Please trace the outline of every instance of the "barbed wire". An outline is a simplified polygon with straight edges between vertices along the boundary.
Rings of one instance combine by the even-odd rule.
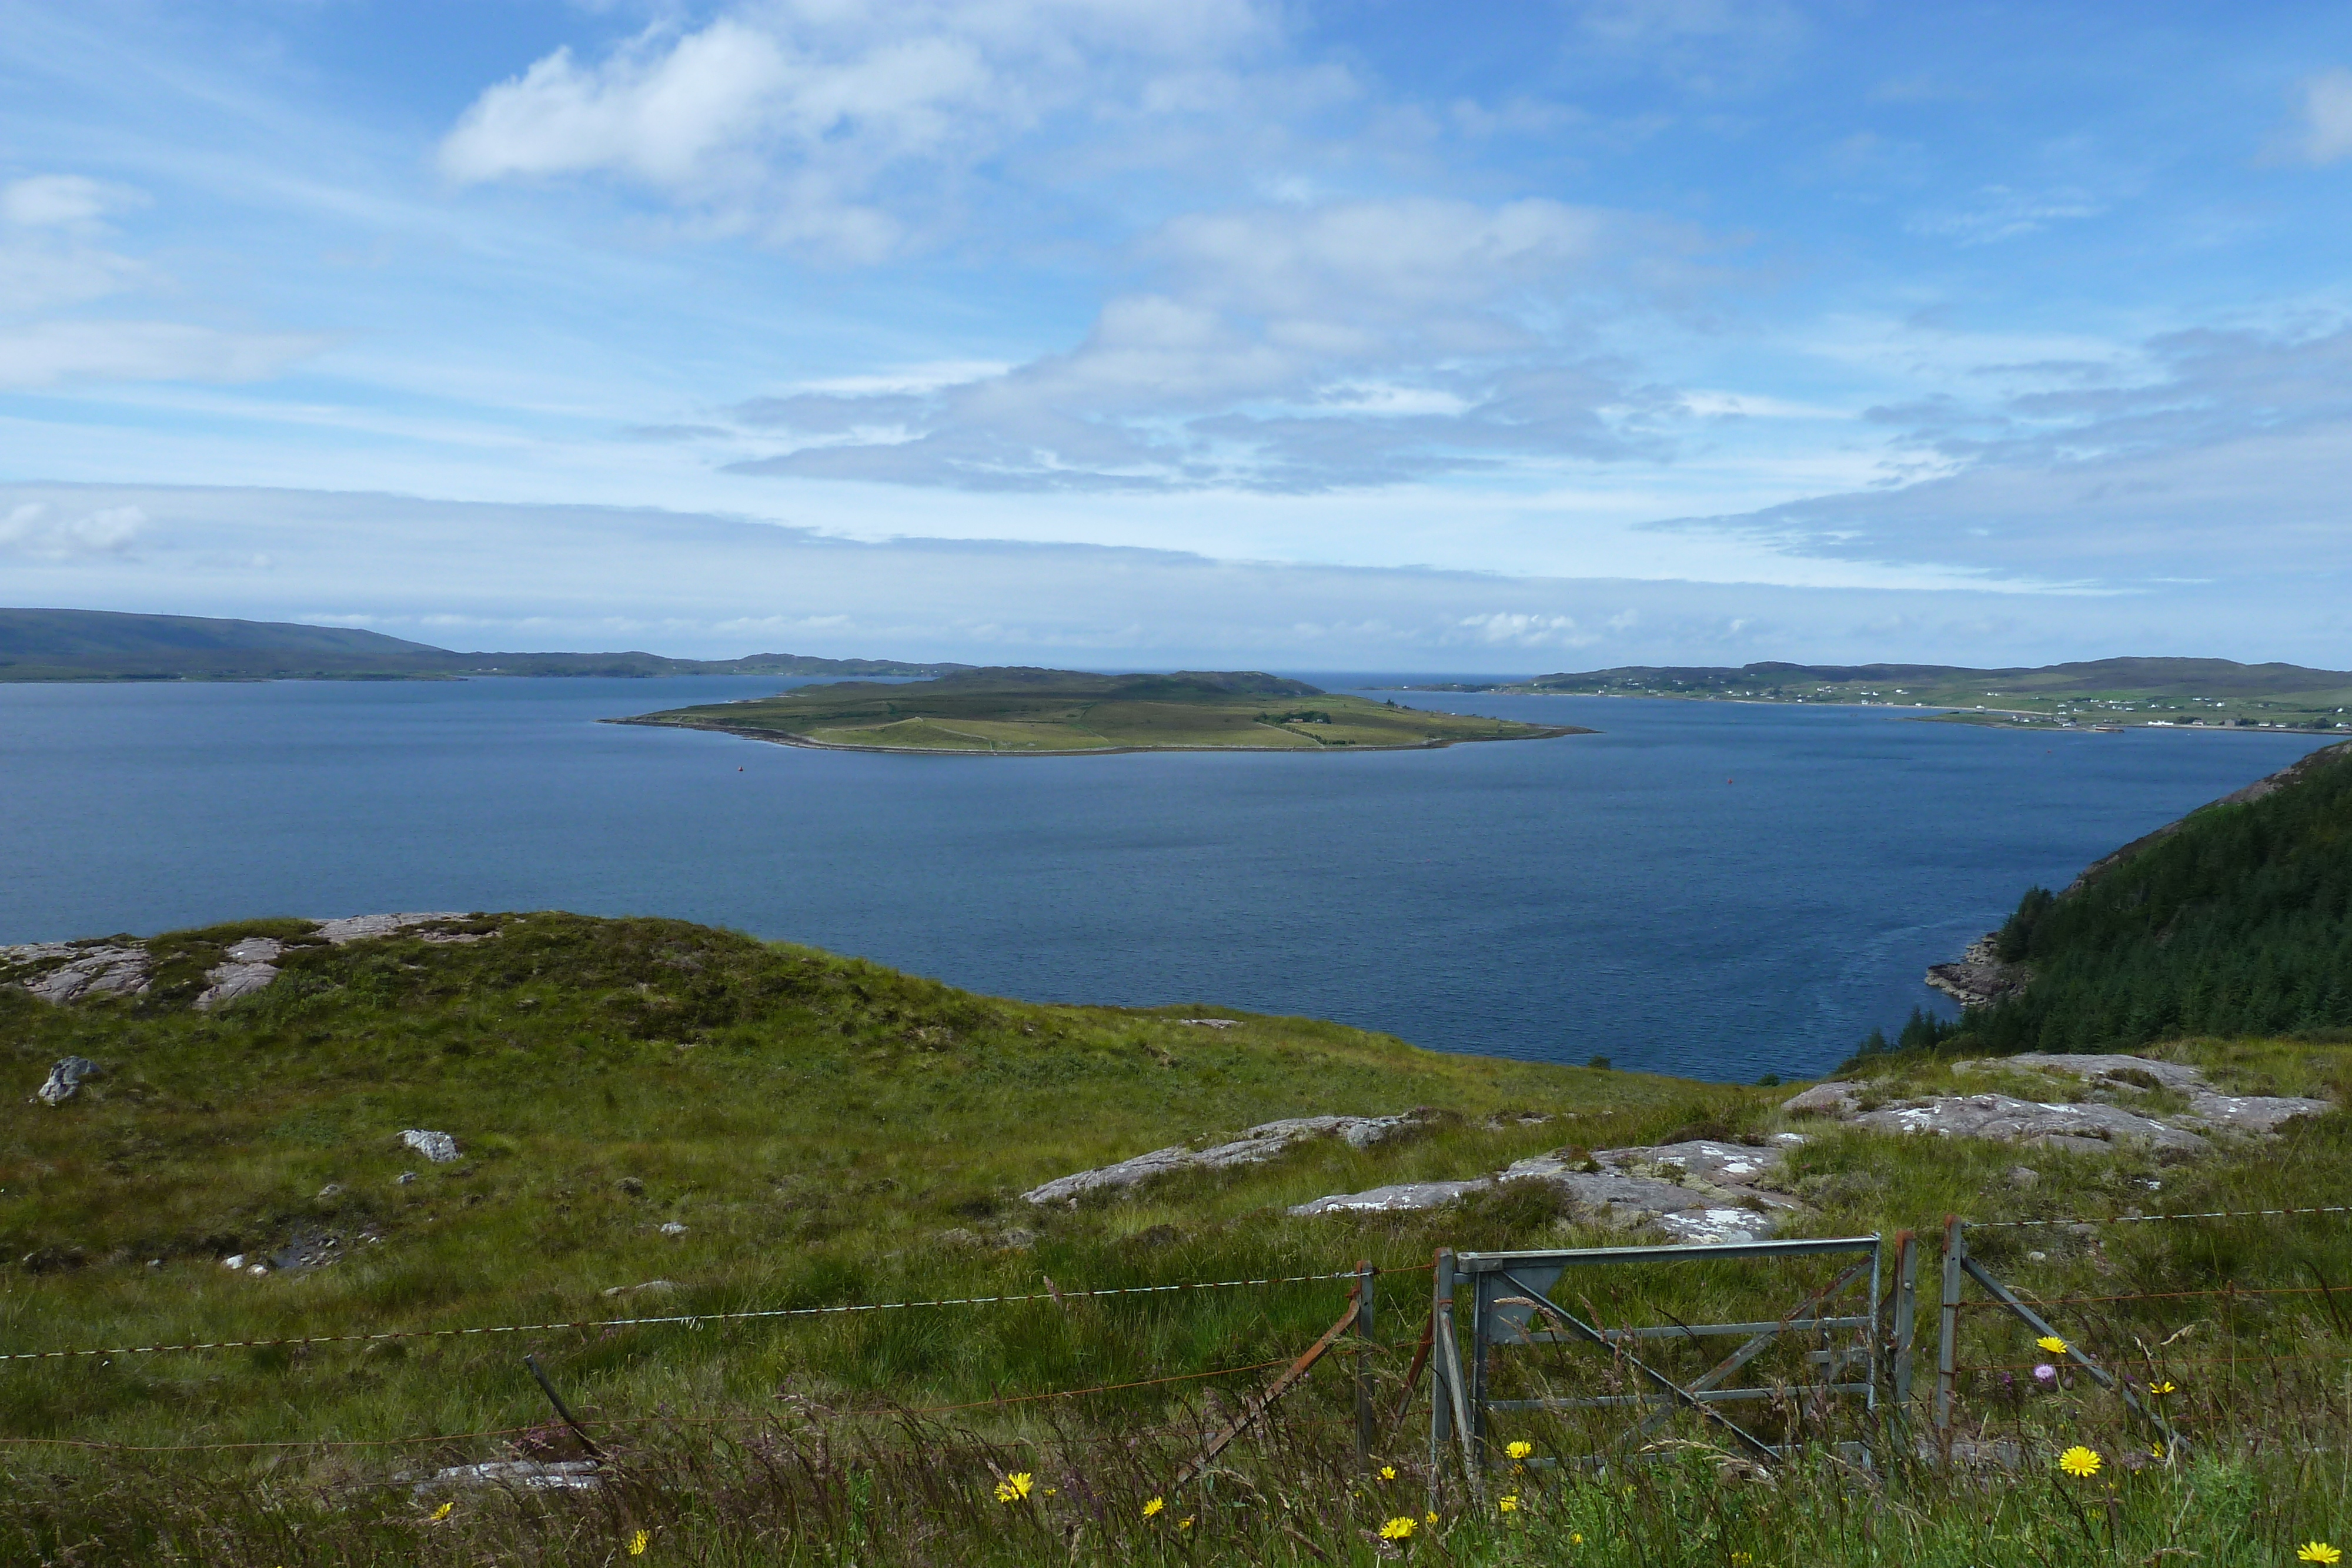
[[[432,1329],[416,1329],[42,1351],[0,1352],[0,1363],[251,1348],[265,1348],[671,1325],[691,1325],[927,1309],[1052,1301],[1058,1305],[1076,1300],[1355,1280],[1359,1271],[1350,1270],[1308,1275],[1079,1290],[1051,1289],[1040,1292],[792,1308],[776,1308]],[[1426,1266],[1373,1272],[1420,1272]]]
[[[167,1453],[268,1449],[378,1448],[452,1443],[544,1433],[545,1426],[376,1438],[309,1438],[163,1445],[136,1445],[58,1437],[0,1436],[0,1446],[52,1446],[133,1453]],[[1008,1406],[1260,1372],[1289,1364],[1286,1356],[1254,1364],[1105,1385],[1007,1396],[956,1404],[914,1407],[893,1406],[827,1413],[850,1416],[921,1416]],[[775,1411],[704,1416],[663,1415],[630,1417],[589,1417],[582,1425],[601,1430],[648,1425],[690,1426],[757,1425],[776,1421]]]
[[[2290,1217],[2308,1215],[2352,1214],[2352,1205],[2238,1211],[2210,1211],[2036,1219],[2018,1219],[1986,1221],[1964,1220],[1966,1229],[2042,1228],[2147,1223],[2175,1220],[2200,1220]]]

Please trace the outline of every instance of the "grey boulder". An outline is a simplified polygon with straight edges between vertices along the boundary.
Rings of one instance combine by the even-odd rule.
[[[1283,1119],[1252,1127],[1230,1141],[1198,1150],[1181,1145],[1156,1150],[1106,1166],[1055,1178],[1022,1195],[1034,1206],[1070,1201],[1087,1194],[1129,1187],[1160,1176],[1191,1170],[1218,1170],[1269,1162],[1292,1147],[1321,1137],[1337,1136],[1355,1148],[1368,1147],[1423,1124],[1429,1118],[1421,1111],[1378,1117],[1327,1115]]]
[[[101,1071],[98,1063],[85,1057],[72,1055],[61,1060],[53,1066],[44,1082],[36,1092],[36,1096],[42,1103],[54,1107],[73,1097],[81,1082],[98,1076]]]

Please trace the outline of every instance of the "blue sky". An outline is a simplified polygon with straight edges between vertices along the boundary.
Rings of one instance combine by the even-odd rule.
[[[2352,13],[2328,7],[1896,5],[1674,0],[1489,5],[1010,0],[936,5],[772,0],[711,5],[257,0],[197,6],[0,4],[0,601],[341,621],[460,645],[804,651],[1097,664],[1517,670],[1769,657],[2017,662],[2143,652],[2347,664],[2345,492],[2352,449]]]

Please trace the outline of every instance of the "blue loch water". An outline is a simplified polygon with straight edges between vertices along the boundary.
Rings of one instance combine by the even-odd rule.
[[[2238,733],[2042,734],[1917,723],[1883,710],[1621,699],[1399,694],[1417,705],[1594,727],[1596,736],[1423,752],[1319,755],[1161,753],[1055,759],[894,757],[818,751],[593,720],[777,689],[772,678],[0,686],[0,942],[158,930],[260,915],[535,908],[676,916],[857,954],[981,990],[1039,999],[1141,1004],[1196,1001],[1343,1019],[1433,1047],[1738,1079],[1817,1072],[1931,996],[1919,975],[1997,922],[2031,882],[2058,885],[2095,857],[2313,748],[2314,737]]]

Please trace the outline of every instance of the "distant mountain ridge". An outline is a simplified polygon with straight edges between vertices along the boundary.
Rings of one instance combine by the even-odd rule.
[[[359,629],[215,618],[61,609],[0,609],[0,681],[339,679],[428,679],[485,674],[539,676],[583,675],[648,677],[691,674],[860,675],[938,676],[970,668],[961,664],[765,653],[719,661],[672,658],[638,651],[594,653],[458,652]]]
[[[1595,687],[1729,689],[1810,683],[1834,685],[1910,683],[1925,685],[2000,681],[2043,695],[2117,689],[2203,695],[2303,693],[2352,687],[2352,672],[2318,670],[2277,662],[2248,665],[2227,660],[2176,657],[2118,657],[2035,667],[1984,668],[1925,664],[1880,664],[1843,666],[1817,666],[1779,662],[1757,662],[1740,667],[1623,666],[1590,672],[1538,675],[1525,685],[1535,689],[1591,689]]]

